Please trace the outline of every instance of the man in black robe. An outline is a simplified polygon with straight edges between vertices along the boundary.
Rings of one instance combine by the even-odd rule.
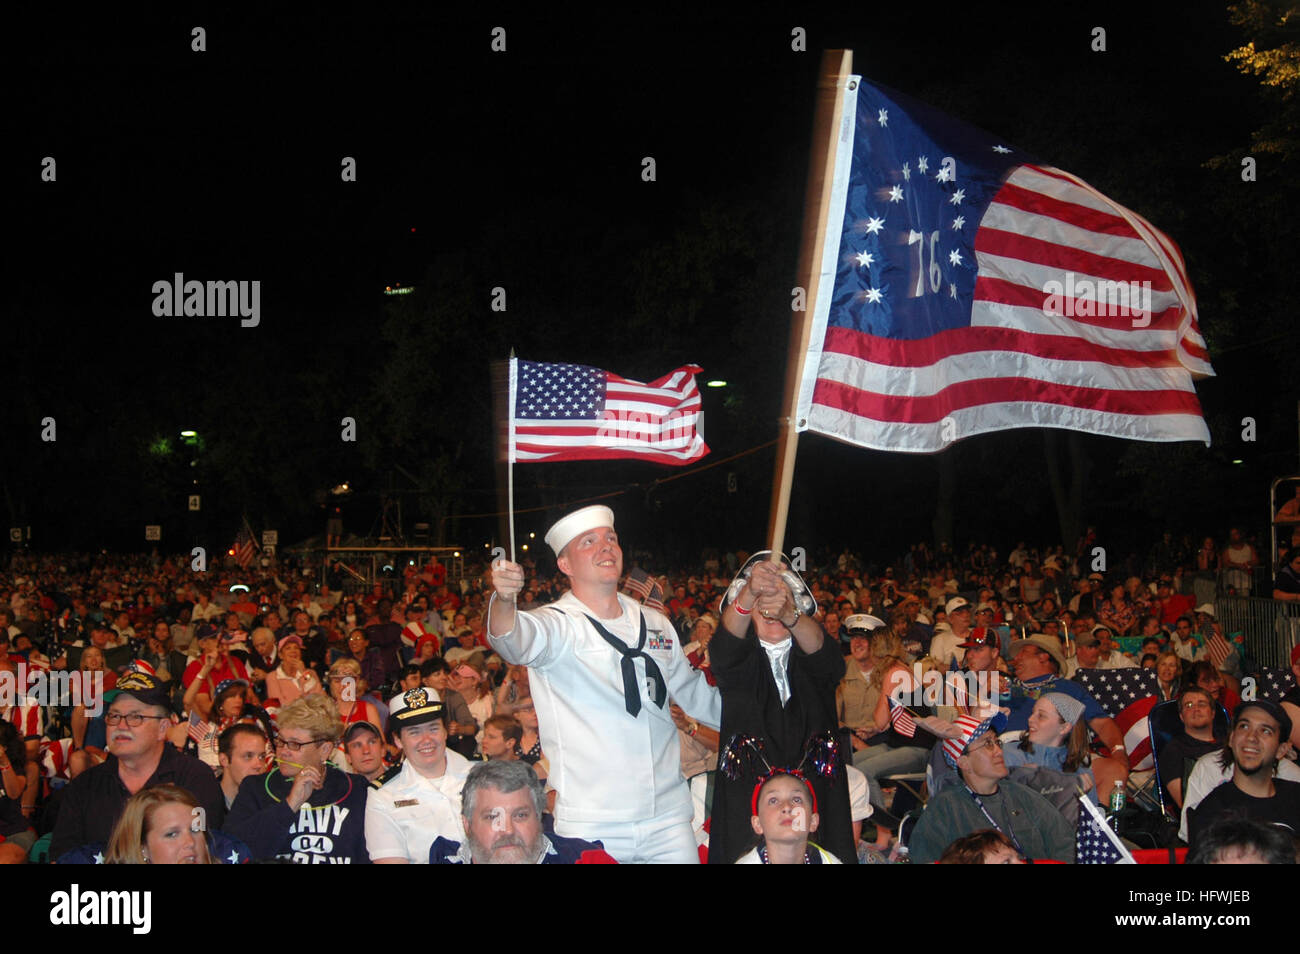
[[[770,768],[796,768],[803,762],[811,736],[836,729],[835,691],[846,670],[838,643],[827,637],[819,624],[796,608],[794,592],[782,577],[782,565],[756,562],[747,583],[723,610],[723,628],[709,646],[713,671],[722,695],[721,739],[725,742],[737,734],[761,740]],[[715,785],[710,834],[709,863],[730,864],[754,846],[755,838],[750,822],[752,796],[759,773],[767,772],[761,765],[732,781],[719,772]],[[816,795],[821,822],[814,840],[844,863],[856,863],[846,774],[840,769],[830,780],[812,771],[807,772]]]

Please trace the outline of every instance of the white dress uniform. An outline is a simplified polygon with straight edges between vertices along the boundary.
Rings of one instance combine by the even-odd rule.
[[[630,648],[637,646],[642,615],[648,632],[644,653],[657,663],[671,697],[694,719],[716,729],[720,724],[721,696],[685,659],[674,628],[662,614],[618,594],[622,614],[615,620],[601,619],[570,592],[545,608],[517,613],[514,629],[501,636],[488,635],[493,646],[507,662],[528,666],[542,747],[551,764],[548,780],[559,792],[555,812],[557,835],[602,841],[607,852],[623,863],[642,861],[693,863],[699,861],[690,824],[693,813],[691,797],[681,772],[679,739],[666,702],[660,709],[647,689],[645,659],[633,660],[642,704],[635,718],[627,711],[621,665],[624,657],[604,640],[584,615],[589,615]]]
[[[440,836],[455,841],[463,841],[465,837],[461,812],[461,791],[473,763],[449,748],[446,752],[446,770],[440,778],[428,778],[419,774],[407,760],[399,773],[378,789],[371,790],[366,805],[365,827],[366,845],[372,861],[387,858],[406,858],[411,864],[429,864],[431,844]]]

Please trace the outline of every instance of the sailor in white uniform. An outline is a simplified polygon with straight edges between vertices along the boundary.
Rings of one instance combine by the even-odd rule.
[[[502,559],[493,565],[488,634],[492,645],[508,662],[528,666],[543,751],[551,763],[548,781],[557,791],[555,832],[560,835],[602,842],[606,851],[622,863],[697,863],[691,795],[680,770],[679,738],[669,710],[669,696],[696,720],[716,729],[720,723],[721,696],[685,659],[675,632],[667,617],[618,593],[624,564],[610,508],[590,505],[558,521],[544,538],[556,554],[558,567],[570,580],[571,590],[554,603],[535,611],[517,611],[514,601],[525,583],[521,566]]]

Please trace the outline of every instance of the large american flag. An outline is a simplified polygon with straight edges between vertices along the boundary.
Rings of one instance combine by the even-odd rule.
[[[800,395],[797,425],[856,445],[894,451],[933,452],[973,434],[1024,426],[1048,426],[1150,441],[1210,440],[1191,380],[1213,374],[1197,324],[1195,300],[1180,252],[1167,236],[1071,174],[1037,162],[1005,142],[893,91],[851,77],[836,152],[827,235]]]
[[[699,459],[709,452],[699,431],[702,417],[700,396],[694,377],[702,368],[688,364],[648,384],[622,378],[594,367],[562,363],[538,363],[512,358],[510,362],[510,462],[639,458],[679,466]]]

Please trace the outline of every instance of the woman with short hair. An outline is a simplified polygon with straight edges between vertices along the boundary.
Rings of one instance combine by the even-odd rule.
[[[364,777],[338,770],[327,761],[344,733],[344,724],[333,701],[319,693],[294,700],[279,711],[275,766],[269,773],[245,777],[226,820],[226,832],[246,842],[255,859],[275,858],[301,864],[320,863],[370,863],[365,843],[365,811],[368,783]]]

